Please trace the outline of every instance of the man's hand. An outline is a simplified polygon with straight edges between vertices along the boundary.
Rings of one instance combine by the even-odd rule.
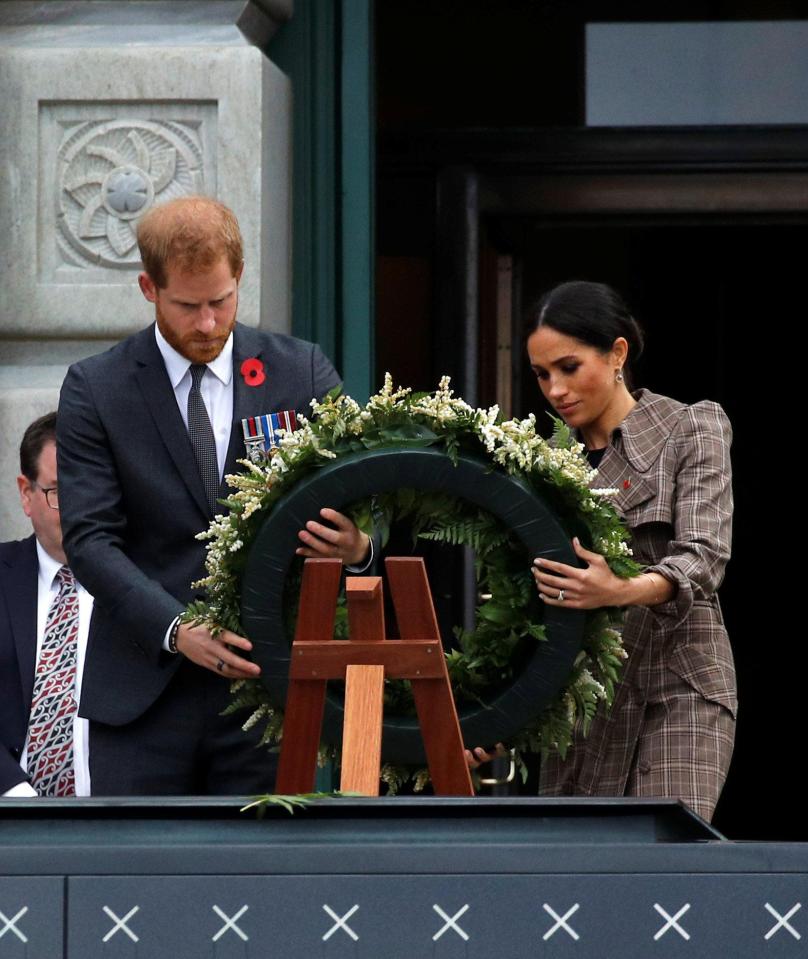
[[[475,747],[473,750],[465,749],[465,758],[469,769],[475,769],[485,763],[490,762],[499,757],[507,755],[507,751],[502,743],[497,743],[492,751],[488,751],[482,747]]]
[[[309,521],[304,529],[299,532],[299,538],[305,545],[296,550],[297,555],[309,558],[338,558],[347,566],[359,566],[366,560],[370,546],[370,539],[367,534],[361,532],[348,517],[330,508],[322,508],[319,515],[330,525],[326,526],[314,521]]]
[[[207,627],[197,625],[181,624],[177,633],[176,642],[177,651],[195,663],[229,679],[245,679],[256,678],[260,673],[260,667],[232,651],[231,646],[247,651],[253,648],[249,640],[227,630],[223,630],[214,637]]]

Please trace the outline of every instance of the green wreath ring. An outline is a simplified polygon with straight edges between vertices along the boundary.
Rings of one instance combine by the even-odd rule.
[[[625,653],[616,627],[620,617],[616,610],[577,611],[539,603],[529,564],[538,555],[579,566],[570,542],[573,535],[604,556],[616,575],[632,576],[640,569],[630,556],[625,529],[603,490],[590,489],[594,475],[570,431],[558,420],[551,443],[537,434],[534,419],[502,421],[497,408],[475,409],[453,395],[446,377],[432,395],[394,387],[387,375],[384,388],[363,406],[336,390],[312,406],[315,414],[259,462],[244,461],[245,473],[227,478],[234,492],[223,504],[228,508],[200,538],[208,540],[204,599],[189,605],[185,619],[249,635],[263,679],[233,683],[233,709],[249,708],[248,725],[264,722],[264,741],[274,745],[281,739],[291,640],[284,622],[298,607],[292,572],[299,531],[325,504],[350,514],[361,529],[386,528],[396,519],[410,524],[416,537],[474,548],[481,598],[473,630],[455,630],[455,647],[445,651],[466,744],[473,746],[504,740],[519,753],[556,750],[563,755],[577,722],[586,730],[601,702],[609,706]],[[387,683],[384,740],[385,755],[400,763],[418,763],[423,753],[406,683]],[[339,695],[329,694],[323,735],[327,746],[339,739],[342,705]],[[387,768],[383,776],[393,789],[404,777],[400,769]]]
[[[443,451],[430,448],[384,449],[355,453],[338,459],[297,484],[286,496],[282,509],[276,509],[264,521],[252,545],[242,580],[241,620],[254,646],[253,659],[259,663],[272,706],[284,709],[291,652],[284,625],[283,604],[284,583],[298,543],[297,533],[308,520],[317,519],[324,502],[340,511],[363,497],[403,488],[425,491],[448,491],[488,511],[518,537],[530,557],[538,555],[579,567],[567,533],[543,498],[522,479],[492,470],[487,462],[462,455],[455,462]],[[536,642],[531,656],[510,685],[486,702],[461,706],[458,710],[464,742],[470,745],[509,741],[524,727],[530,725],[559,692],[566,681],[583,640],[585,613],[575,610],[547,606],[544,619],[546,642]],[[383,740],[385,758],[395,763],[423,763],[424,757],[420,732],[415,717],[385,717]],[[329,744],[339,742],[343,718],[343,701],[333,690],[327,697],[323,726],[323,740]]]

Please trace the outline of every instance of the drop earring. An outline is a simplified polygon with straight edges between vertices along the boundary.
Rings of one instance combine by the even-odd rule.
[[[620,383],[624,382],[624,377],[622,369],[618,369],[615,374],[615,378],[616,382]]]

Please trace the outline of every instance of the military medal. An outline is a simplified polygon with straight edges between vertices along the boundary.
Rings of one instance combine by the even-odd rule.
[[[271,449],[279,445],[283,433],[294,431],[297,427],[295,410],[289,410],[245,418],[241,421],[246,453],[246,457],[252,462],[257,464],[263,461]]]

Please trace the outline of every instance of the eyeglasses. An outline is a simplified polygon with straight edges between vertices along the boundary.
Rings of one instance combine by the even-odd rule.
[[[44,493],[47,504],[51,509],[57,510],[59,509],[58,488],[57,486],[47,488],[42,486],[35,482],[31,485],[36,486]]]

